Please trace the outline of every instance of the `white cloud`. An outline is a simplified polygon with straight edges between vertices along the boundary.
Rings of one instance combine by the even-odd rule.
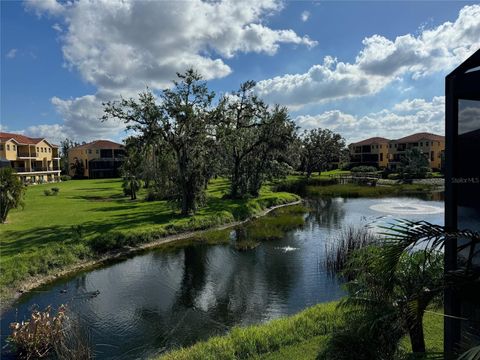
[[[459,117],[458,132],[460,134],[464,134],[473,131],[480,131],[480,105],[478,101],[466,100],[460,100],[459,103],[459,110],[458,119]]]
[[[232,71],[223,59],[232,57],[239,53],[255,52],[271,55],[275,54],[281,44],[293,44],[311,47],[317,44],[306,36],[300,36],[290,29],[273,30],[261,22],[272,13],[282,10],[282,3],[276,0],[254,0],[238,2],[229,0],[208,2],[198,0],[186,1],[100,1],[94,2],[81,0],[63,5],[51,2],[28,2],[26,7],[42,13],[58,14],[64,21],[66,26],[66,33],[62,38],[64,56],[68,65],[79,70],[85,80],[103,89],[143,88],[146,84],[154,88],[161,88],[169,85],[176,71],[183,71],[188,67],[194,66],[208,79],[224,77]]]
[[[55,144],[59,145],[61,141],[67,138],[72,138],[72,137],[68,130],[63,125],[55,124],[42,124],[28,127],[23,133],[28,136],[33,137],[38,137],[45,138],[49,141]]]
[[[86,95],[84,96],[66,100],[55,97],[51,99],[52,103],[64,120],[64,130],[70,137],[82,140],[88,140],[104,138],[110,138],[114,137],[124,130],[125,126],[123,123],[113,120],[101,122],[101,118],[103,114],[102,98],[98,95]]]
[[[39,17],[45,14],[52,16],[56,16],[61,14],[65,12],[65,10],[69,5],[69,3],[61,4],[55,0],[27,0],[23,3],[25,3],[25,8],[29,11],[33,11]]]
[[[323,128],[327,128],[339,133],[346,138],[350,143],[374,136],[379,136],[389,138],[399,138],[417,132],[432,132],[438,134],[444,134],[444,110],[445,104],[444,97],[435,97],[430,101],[419,99],[408,100],[394,106],[393,109],[385,109],[381,111],[361,116],[345,113],[339,110],[331,110],[318,115],[310,115],[298,116],[295,120],[299,126],[306,129],[319,127]]]
[[[301,20],[304,22],[308,21],[310,17],[310,12],[308,11],[303,11],[301,14]]]
[[[261,81],[257,85],[257,92],[271,102],[281,103],[285,105],[301,106],[310,103],[326,102],[335,99],[369,95],[376,93],[394,81],[405,76],[410,76],[415,79],[440,71],[448,72],[452,70],[459,64],[480,47],[480,5],[472,5],[463,7],[454,23],[446,22],[433,29],[422,29],[420,34],[416,37],[410,34],[398,37],[392,41],[380,35],[374,35],[363,40],[363,48],[357,56],[354,63],[340,62],[336,59],[329,56],[325,57],[323,63],[311,67],[305,74],[289,74]]]
[[[6,55],[7,58],[12,59],[16,57],[18,50],[19,49],[13,48],[9,50]]]
[[[57,23],[56,23],[52,26],[52,30],[53,29],[58,32],[61,33],[63,30],[61,26]]]
[[[170,86],[176,72],[182,72],[193,66],[207,79],[222,78],[231,73],[232,69],[224,60],[242,53],[254,52],[274,55],[281,44],[291,44],[311,47],[317,44],[307,36],[300,36],[290,29],[271,29],[263,22],[270,15],[282,9],[282,2],[278,0],[251,0],[238,2],[233,0],[215,1],[192,0],[188,1],[93,1],[83,0],[62,3],[51,1],[27,1],[26,8],[41,15],[57,16],[62,25],[54,26],[58,31],[63,29],[60,39],[66,66],[79,71],[83,79],[97,87],[97,94],[66,100],[55,98],[51,101],[65,120],[65,126],[75,131],[81,136],[114,132],[120,127],[95,121],[100,111],[99,97],[108,101],[104,94],[133,94],[148,87],[158,89]]]

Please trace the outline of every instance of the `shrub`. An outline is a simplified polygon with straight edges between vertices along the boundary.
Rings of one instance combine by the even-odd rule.
[[[163,200],[164,198],[163,194],[158,190],[152,187],[148,188],[148,189],[146,197],[145,195],[145,200],[148,201],[156,201]]]
[[[387,175],[387,179],[394,180],[398,180],[400,177],[398,173],[392,173]]]
[[[351,172],[357,173],[361,173],[376,172],[377,170],[377,168],[373,166],[357,166],[351,168]]]
[[[89,243],[90,246],[93,251],[98,254],[102,254],[110,251],[117,250],[123,246],[124,240],[124,235],[120,233],[115,232],[111,232],[103,235],[94,237]]]
[[[54,196],[58,195],[58,194],[60,190],[58,187],[53,187],[52,189],[51,187],[52,195],[56,195]]]
[[[64,182],[62,181],[67,181],[71,180],[71,176],[67,175],[61,175],[60,178],[61,181]]]
[[[53,192],[51,190],[47,189],[45,191],[44,189],[44,194],[45,196],[49,196],[53,195]]]

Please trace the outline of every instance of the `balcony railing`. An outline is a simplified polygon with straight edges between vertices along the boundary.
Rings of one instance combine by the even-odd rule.
[[[31,170],[24,167],[14,167],[13,169],[17,172],[19,173],[24,172],[36,172],[55,171],[59,171],[61,170],[57,167],[50,168],[46,167],[32,167]]]
[[[17,155],[19,157],[36,157],[36,153],[29,153],[31,154],[23,152],[18,152]]]

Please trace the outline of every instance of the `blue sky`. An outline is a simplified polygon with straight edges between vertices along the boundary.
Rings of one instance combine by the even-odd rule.
[[[101,102],[122,96],[134,96],[146,86],[156,90],[166,87],[176,72],[192,65],[208,78],[210,87],[220,94],[235,89],[241,82],[252,79],[258,82],[256,91],[267,101],[289,106],[292,118],[303,128],[326,127],[339,132],[350,141],[372,136],[399,137],[415,131],[443,132],[443,87],[445,75],[480,47],[480,5],[470,2],[393,2],[327,1],[323,2],[259,0],[255,1],[203,3],[199,0],[184,2],[100,1],[96,2],[41,0],[41,1],[1,1],[1,130],[48,137],[55,141],[68,137],[81,141],[102,138],[120,140],[125,136],[123,125],[115,122],[101,123],[98,119],[102,112]]]

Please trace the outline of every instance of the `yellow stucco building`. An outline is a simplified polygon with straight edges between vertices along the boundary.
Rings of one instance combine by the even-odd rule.
[[[440,170],[442,166],[442,158],[445,148],[445,140],[444,136],[424,132],[414,134],[398,139],[394,140],[378,137],[371,138],[355,143],[349,144],[350,158],[352,165],[371,165],[381,169],[388,168],[396,170],[403,156],[408,149],[417,148],[428,158],[430,167],[434,171]]]
[[[107,140],[96,140],[91,142],[73,147],[68,152],[68,159],[70,171],[69,175],[74,176],[78,176],[88,178],[108,178],[120,176],[120,166],[122,165],[125,153],[124,145]],[[77,173],[76,166],[79,166],[81,170],[81,175]]]
[[[32,138],[19,134],[0,132],[0,159],[3,166],[11,166],[17,173],[23,182],[28,183],[38,183],[58,181],[60,174],[60,164],[59,147],[51,143],[45,138]]]

